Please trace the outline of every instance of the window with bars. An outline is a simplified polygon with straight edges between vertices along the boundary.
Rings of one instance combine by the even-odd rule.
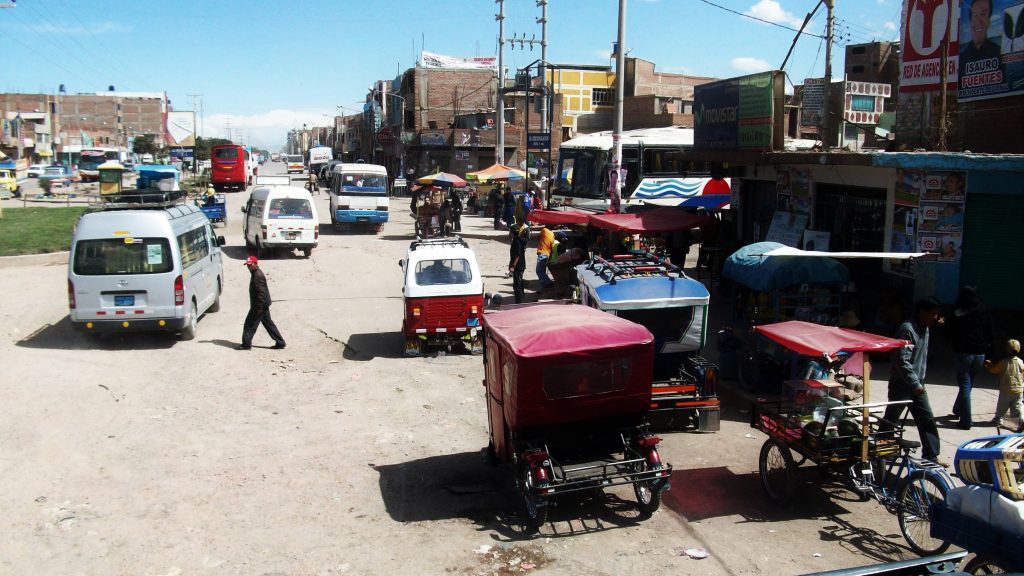
[[[609,88],[592,88],[592,106],[610,106],[614,105],[614,99],[615,97],[614,90]]]

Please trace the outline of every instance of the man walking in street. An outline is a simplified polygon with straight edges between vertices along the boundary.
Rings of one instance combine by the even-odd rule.
[[[888,401],[910,400],[909,409],[920,435],[923,458],[935,462],[940,452],[939,435],[924,383],[926,372],[929,341],[929,327],[941,322],[939,315],[940,304],[934,297],[928,297],[916,302],[914,318],[899,325],[894,338],[910,341],[910,346],[893,350],[890,371]],[[905,404],[887,406],[884,416],[885,421],[892,424],[902,415]]]
[[[265,274],[259,269],[257,257],[249,256],[244,263],[251,274],[249,290],[250,296],[250,309],[246,317],[243,329],[242,342],[236,349],[241,350],[249,350],[252,346],[252,339],[259,325],[262,324],[276,344],[271,349],[285,349],[286,343],[272,319],[270,313],[270,307],[272,302]]]
[[[544,225],[541,229],[537,246],[535,271],[539,282],[538,293],[542,293],[554,284],[553,280],[548,276],[547,268],[555,241],[555,235],[548,225]]]
[[[523,303],[525,298],[523,282],[523,277],[526,268],[525,261],[525,251],[527,242],[526,237],[526,225],[518,226],[513,224],[509,229],[511,238],[509,267],[506,276],[511,276],[513,280],[513,288],[515,303],[518,304]]]

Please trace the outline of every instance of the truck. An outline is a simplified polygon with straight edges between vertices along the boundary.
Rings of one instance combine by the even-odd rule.
[[[580,288],[580,303],[632,321],[646,327],[655,336],[655,348],[650,416],[652,424],[675,428],[695,428],[702,433],[719,430],[720,403],[717,394],[718,367],[699,355],[706,339],[707,315],[710,295],[704,284],[685,275],[682,269],[651,253],[634,252],[606,258],[595,256],[576,267]]]
[[[310,174],[319,174],[321,168],[333,160],[333,149],[325,146],[317,146],[309,149],[308,154],[308,166]]]

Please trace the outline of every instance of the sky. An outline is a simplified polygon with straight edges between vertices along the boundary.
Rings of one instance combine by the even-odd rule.
[[[497,56],[498,4],[491,0],[295,0],[283,2],[228,0],[15,0],[14,7],[0,8],[1,92],[55,93],[63,83],[68,94],[103,91],[166,92],[174,110],[196,110],[198,131],[205,137],[228,137],[275,151],[283,147],[287,131],[304,125],[330,125],[334,115],[358,112],[375,80],[391,80],[416,64],[421,50],[457,57]],[[654,62],[657,71],[726,78],[779,68],[805,16],[819,4],[819,0],[627,0],[625,44],[628,55]],[[609,53],[617,36],[618,0],[548,0],[548,61],[560,64],[615,65]],[[835,0],[835,38],[832,75],[841,79],[844,46],[876,40],[898,40],[902,0]],[[540,58],[541,10],[534,0],[505,0],[505,36],[539,40],[535,47],[505,44],[505,63],[511,72]],[[791,83],[825,75],[825,7],[821,6],[798,40],[785,69]],[[0,6],[10,6],[13,0],[0,0]]]

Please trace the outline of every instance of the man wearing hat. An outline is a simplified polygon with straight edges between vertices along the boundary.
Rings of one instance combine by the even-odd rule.
[[[243,329],[242,342],[236,349],[241,350],[251,350],[252,339],[258,327],[261,323],[275,341],[275,345],[271,349],[284,349],[286,344],[270,315],[270,306],[272,302],[266,278],[263,272],[259,269],[258,260],[255,256],[249,256],[244,263],[251,274],[249,290],[250,296],[250,309],[246,317]]]
[[[939,454],[940,445],[937,427],[925,386],[925,381],[929,341],[929,327],[942,322],[939,316],[940,303],[934,298],[928,297],[916,302],[914,317],[901,324],[896,331],[895,338],[909,341],[910,346],[893,350],[890,371],[888,401],[910,400],[909,411],[920,434],[923,458],[935,462]],[[894,423],[901,417],[906,406],[901,404],[887,406],[883,419],[889,423]]]

